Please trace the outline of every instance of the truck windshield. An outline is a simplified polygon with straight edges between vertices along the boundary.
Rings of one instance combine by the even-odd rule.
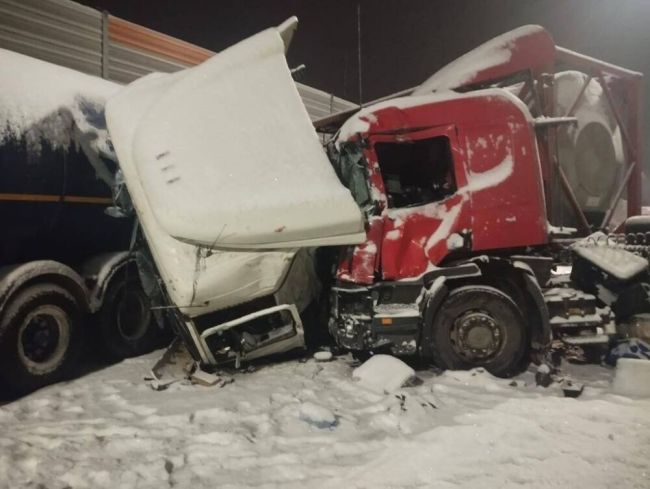
[[[344,143],[337,149],[333,141],[327,145],[327,154],[342,184],[349,189],[359,207],[368,215],[373,205],[368,184],[368,176],[363,157],[363,152],[360,146],[355,143]]]

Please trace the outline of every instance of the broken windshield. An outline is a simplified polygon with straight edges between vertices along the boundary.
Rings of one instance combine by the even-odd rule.
[[[338,150],[333,142],[327,144],[327,153],[331,163],[342,184],[349,189],[357,204],[364,212],[366,215],[370,215],[373,205],[368,184],[368,175],[364,161],[362,148],[357,143],[348,143],[340,144]]]

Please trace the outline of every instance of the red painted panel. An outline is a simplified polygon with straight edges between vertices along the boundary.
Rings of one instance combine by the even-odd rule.
[[[460,133],[465,146],[469,171],[469,193],[472,204],[472,232],[473,250],[478,251],[544,244],[547,240],[546,213],[540,167],[537,161],[535,145],[528,122],[524,120],[510,120],[481,125],[467,126]]]

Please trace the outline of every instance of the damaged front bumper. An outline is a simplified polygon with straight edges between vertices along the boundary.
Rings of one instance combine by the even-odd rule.
[[[396,295],[394,286],[378,284],[377,286],[365,287],[339,285],[332,288],[329,328],[330,333],[340,347],[352,351],[360,352],[365,351],[371,352],[386,351],[394,355],[412,355],[417,353],[422,326],[422,315],[415,302],[421,286],[414,287],[412,291],[405,293],[403,289]],[[392,298],[400,301],[391,302]]]
[[[193,318],[186,317],[175,310],[175,328],[194,360],[208,370],[218,365],[233,364],[238,368],[241,362],[304,347],[304,329],[297,307],[293,304],[279,304],[252,310],[252,312],[241,314],[210,314]]]

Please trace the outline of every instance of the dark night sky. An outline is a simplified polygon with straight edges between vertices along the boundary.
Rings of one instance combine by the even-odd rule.
[[[541,24],[549,30],[558,44],[650,75],[650,0],[361,0],[363,101],[418,84],[444,64],[489,38],[521,25],[531,23]],[[218,51],[266,27],[278,24],[294,13],[301,21],[289,55],[291,66],[304,63],[308,66],[300,81],[348,99],[358,101],[357,56],[357,1],[349,0],[139,0],[84,0],[83,3],[213,50]]]

